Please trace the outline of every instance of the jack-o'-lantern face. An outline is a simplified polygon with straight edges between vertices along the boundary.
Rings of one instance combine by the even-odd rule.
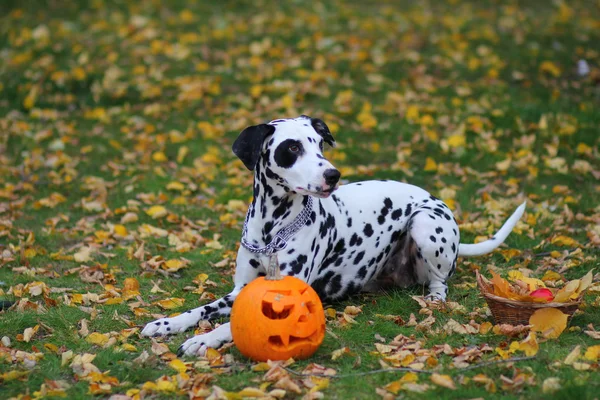
[[[231,323],[233,338],[236,345],[242,353],[256,360],[276,360],[293,358],[306,358],[314,353],[324,338],[325,328],[325,320],[323,308],[318,296],[310,286],[296,278],[286,277],[279,281],[273,281],[258,279],[246,286],[236,299],[232,308]]]
[[[268,342],[272,348],[291,348],[304,343],[314,343],[318,338],[320,333],[317,314],[317,307],[311,294],[308,290],[310,286],[299,290],[275,290],[266,292],[262,302],[262,312],[263,316],[269,319],[274,332],[279,333],[269,337]],[[293,329],[289,328],[293,325]]]

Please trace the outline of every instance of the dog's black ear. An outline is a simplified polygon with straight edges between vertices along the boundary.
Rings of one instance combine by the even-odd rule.
[[[251,126],[243,130],[233,144],[232,149],[234,154],[243,162],[247,169],[253,171],[258,162],[264,140],[267,136],[272,134],[275,130],[275,126],[264,124],[253,126]]]
[[[336,147],[336,143],[327,125],[321,119],[315,118],[310,118],[311,124],[312,126],[319,135],[323,137],[324,141],[332,147]]]

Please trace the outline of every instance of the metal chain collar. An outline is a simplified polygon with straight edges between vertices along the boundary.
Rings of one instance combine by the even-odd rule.
[[[248,222],[249,221],[251,209],[249,207],[244,223],[241,241],[241,245],[249,251],[256,254],[264,254],[269,256],[278,251],[284,249],[287,245],[287,241],[299,231],[306,223],[310,217],[313,207],[313,200],[309,195],[307,202],[304,208],[296,217],[292,223],[284,227],[277,232],[269,244],[263,247],[256,246],[249,242],[246,238]]]

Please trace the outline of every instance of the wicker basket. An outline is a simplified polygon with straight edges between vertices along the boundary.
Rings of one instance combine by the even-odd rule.
[[[493,288],[491,284],[484,281],[483,276],[476,270],[476,275],[478,286],[486,301],[494,318],[495,324],[528,325],[530,316],[537,310],[543,308],[554,308],[558,309],[571,317],[578,308],[582,300],[566,303],[536,303],[517,301],[497,296],[493,294]]]

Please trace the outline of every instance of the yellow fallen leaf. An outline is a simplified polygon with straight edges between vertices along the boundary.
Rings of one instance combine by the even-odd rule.
[[[0,374],[0,381],[5,382],[23,378],[27,376],[30,372],[31,371],[21,371],[13,370]]]
[[[177,159],[177,163],[181,164],[182,163],[189,152],[189,148],[187,146],[183,146],[178,149],[177,156],[176,161]]]
[[[109,341],[109,337],[106,335],[101,333],[95,332],[93,332],[85,338],[88,343],[94,344],[99,346],[103,346]]]
[[[562,279],[561,275],[554,271],[548,270],[547,270],[541,280],[545,282],[552,281],[557,281]]]
[[[125,343],[121,345],[121,348],[126,351],[133,352],[137,352],[137,348],[131,344],[127,343]]]
[[[579,362],[575,362],[574,364],[573,362],[573,368],[576,370],[581,371],[585,371],[590,369],[591,368],[590,364],[586,363]]]
[[[497,170],[502,171],[506,171],[510,168],[512,161],[513,160],[509,157],[504,160],[496,163],[495,165]]]
[[[162,268],[170,272],[174,272],[179,270],[187,266],[187,265],[188,264],[181,260],[175,259],[170,259],[172,260],[167,260],[162,266]]]
[[[591,269],[581,280],[579,285],[577,289],[577,293],[580,295],[586,290],[590,287],[593,281],[593,273],[594,269]]]
[[[386,391],[393,393],[395,396],[402,388],[402,384],[398,381],[393,381],[383,387]]]
[[[487,334],[493,327],[492,323],[488,321],[486,321],[482,323],[479,328],[479,333],[482,334]]]
[[[561,74],[561,69],[556,64],[551,61],[545,61],[540,64],[539,69],[540,73],[547,73],[553,76],[554,77],[559,77]]]
[[[130,223],[138,221],[138,215],[132,212],[128,212],[122,216],[120,222],[122,223],[120,224]]]
[[[586,352],[583,357],[587,360],[592,361],[594,362],[599,360],[600,358],[600,345],[595,345],[587,348]]]
[[[181,191],[185,189],[185,185],[182,183],[177,181],[173,181],[171,182],[166,185],[167,190],[180,191]]]
[[[460,134],[453,134],[455,135],[451,135],[448,139],[448,145],[453,148],[465,146],[466,142],[466,138],[464,135]]]
[[[114,233],[117,235],[124,237],[128,235],[128,233],[127,229],[124,225],[118,224],[116,225],[114,225]]]
[[[126,300],[127,300],[134,297],[138,295],[140,295],[139,288],[139,283],[136,278],[126,278],[124,284],[123,290],[122,293],[122,297]]]
[[[346,354],[350,353],[350,349],[348,347],[344,347],[333,351],[331,354],[331,358],[332,360],[336,360],[343,356],[345,354]]]
[[[163,217],[167,215],[169,213],[168,212],[164,206],[156,205],[151,207],[146,210],[146,214],[148,215],[154,219],[158,219]]]
[[[558,338],[567,326],[568,315],[557,309],[553,308],[542,308],[534,312],[529,320],[529,324],[534,326],[530,329],[535,332],[539,332],[546,338]]]
[[[167,298],[153,303],[164,309],[172,309],[180,307],[184,304],[185,300],[184,298]]]
[[[40,327],[39,325],[35,325],[34,327],[26,328],[23,333],[21,336],[21,334],[17,335],[17,340],[20,341],[29,342],[32,338],[38,331]]]
[[[173,368],[175,370],[180,373],[182,373],[186,372],[187,368],[187,367],[184,362],[179,359],[174,359],[168,363],[169,367]]]
[[[264,362],[262,362],[257,364],[252,367],[252,371],[259,372],[265,372],[270,370],[271,368],[271,367],[268,363]]]
[[[70,350],[63,352],[61,355],[61,366],[63,366],[64,367],[67,363],[71,362],[70,361],[74,356],[74,354],[72,350]]]
[[[157,162],[163,162],[168,161],[168,159],[164,153],[165,152],[158,151],[156,152],[154,152],[152,156],[152,159]]]
[[[91,253],[92,249],[91,248],[86,246],[87,247],[82,247],[79,251],[73,254],[73,257],[75,261],[80,263],[89,262],[91,259]]]
[[[554,298],[554,302],[567,302],[578,297],[578,293],[577,291],[580,285],[581,281],[577,279],[567,283],[567,284],[556,293]]]
[[[571,365],[579,359],[581,352],[581,346],[577,345],[567,356],[564,361],[564,364],[569,365]]]
[[[238,392],[237,393],[236,395],[242,398],[258,398],[269,397],[265,392],[257,388],[249,387],[247,387]]]
[[[208,360],[210,361],[215,360],[221,357],[221,355],[216,349],[212,348],[209,347],[207,350],[205,355]]]
[[[433,383],[439,386],[445,387],[453,390],[457,389],[452,379],[449,375],[444,375],[436,373],[433,373],[430,378]]]
[[[519,350],[524,351],[527,357],[533,356],[538,353],[539,348],[539,344],[538,344],[535,332],[530,332],[526,338],[523,341],[519,342]]]
[[[110,384],[106,383],[90,383],[89,388],[89,394],[95,395],[102,394],[110,394],[112,390],[112,386]]]
[[[45,345],[44,343],[44,348],[45,348],[51,352],[57,354],[59,349],[55,344],[50,343],[46,343]]]
[[[512,270],[508,272],[508,276],[513,281],[519,280],[526,283],[528,286],[530,291],[533,291],[539,288],[545,288],[546,286],[542,280],[534,278],[530,278],[523,275],[521,271]]]
[[[309,393],[314,393],[322,390],[327,388],[329,386],[330,380],[329,378],[312,376],[313,377],[310,377],[311,384],[315,385],[310,389]]]
[[[424,169],[426,171],[437,171],[437,169],[438,167],[436,162],[431,157],[427,157],[426,159],[426,163]]]
[[[559,235],[552,238],[550,242],[558,246],[575,247],[579,247],[580,245],[576,240],[570,237],[563,235]]]

